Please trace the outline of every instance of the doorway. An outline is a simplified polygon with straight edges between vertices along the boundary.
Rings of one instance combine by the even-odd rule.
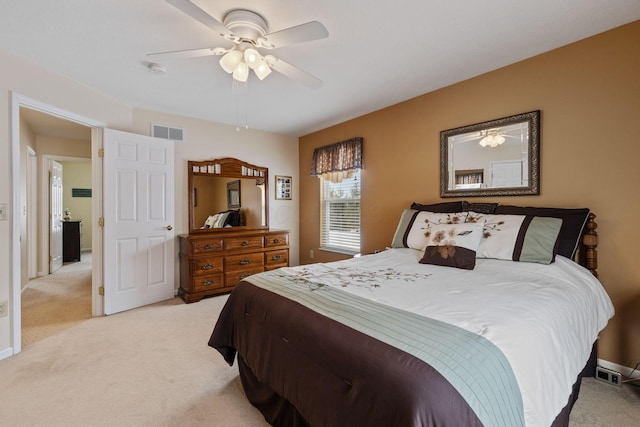
[[[65,329],[81,320],[91,318],[91,272],[92,268],[91,245],[92,222],[91,200],[85,197],[73,197],[74,190],[82,189],[79,194],[90,197],[92,176],[91,169],[91,128],[25,107],[20,107],[21,145],[21,158],[27,153],[26,201],[24,208],[26,227],[21,226],[21,234],[26,230],[20,254],[30,254],[21,258],[21,345],[28,345]],[[72,248],[76,242],[80,256],[74,258],[72,262],[63,255],[70,242]],[[82,232],[75,235],[64,232],[66,225],[81,226],[83,221],[86,225]],[[63,222],[63,210],[75,213],[74,222]]]
[[[28,204],[35,205],[40,214],[44,205],[41,188],[43,177],[36,179],[39,184],[37,201],[29,203],[26,189],[28,180],[26,176],[31,174],[27,165],[27,144],[24,139],[26,136],[36,139],[35,132],[31,133],[24,128],[22,116],[34,111],[59,124],[76,125],[90,135],[90,158],[92,166],[92,181],[95,189],[92,200],[93,216],[99,216],[102,211],[102,168],[96,160],[98,151],[102,148],[100,129],[105,124],[18,94],[11,93],[11,158],[12,170],[11,227],[12,231],[11,246],[11,325],[11,354],[18,354],[22,348],[22,311],[21,296],[23,288],[23,272],[30,269],[28,251],[24,249],[29,245],[27,236],[34,237],[27,230]],[[96,289],[101,285],[102,263],[101,236],[93,239],[92,248],[91,310],[93,316],[102,315],[102,301]],[[43,256],[43,242],[48,244],[48,235],[43,231],[48,230],[48,218],[42,219],[43,215],[37,219],[38,249],[36,256],[37,262],[37,276],[43,275],[48,270],[41,265],[48,265],[48,254]],[[38,143],[32,149],[39,156]],[[55,127],[47,131],[55,135]],[[90,218],[91,222],[96,223],[95,218]],[[36,166],[41,169],[36,160]],[[29,230],[33,232],[33,225]]]

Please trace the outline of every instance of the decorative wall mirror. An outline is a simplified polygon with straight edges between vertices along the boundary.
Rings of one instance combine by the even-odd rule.
[[[268,229],[268,168],[257,166],[232,158],[222,158],[205,161],[188,161],[189,208],[189,233],[245,229]]]
[[[539,148],[540,110],[530,112],[448,130],[441,132],[441,164],[441,197],[507,196],[539,194]]]

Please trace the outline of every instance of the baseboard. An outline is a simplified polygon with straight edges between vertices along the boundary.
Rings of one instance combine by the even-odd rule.
[[[621,373],[625,377],[636,380],[636,379],[640,379],[640,370],[636,370],[630,378],[633,368],[621,365],[598,358],[597,360],[598,366],[612,370]]]
[[[7,358],[13,355],[13,349],[14,348],[10,347],[1,351],[0,352],[0,360]]]

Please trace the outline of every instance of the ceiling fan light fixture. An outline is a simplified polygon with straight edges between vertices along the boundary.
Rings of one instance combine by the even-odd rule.
[[[254,68],[254,72],[259,79],[262,80],[270,74],[272,70],[271,69],[267,64],[266,61],[262,60],[258,66]]]
[[[234,72],[242,60],[242,53],[239,51],[234,49],[223,55],[219,62],[224,71],[230,74]]]
[[[248,65],[244,62],[240,61],[233,72],[233,78],[238,81],[242,82],[246,82],[248,78],[249,73],[249,69]]]
[[[250,68],[254,69],[260,65],[263,59],[259,52],[255,49],[251,48],[247,48],[244,52],[244,57],[245,61]]]
[[[506,139],[502,136],[497,134],[490,134],[482,138],[479,142],[479,144],[483,147],[490,146],[488,147],[494,148],[504,143]]]

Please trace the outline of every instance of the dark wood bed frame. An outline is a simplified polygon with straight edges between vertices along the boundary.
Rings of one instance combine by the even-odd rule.
[[[581,253],[579,253],[578,262],[586,268],[590,270],[595,277],[598,277],[597,268],[598,264],[597,260],[598,256],[597,249],[598,241],[597,224],[595,221],[596,215],[590,212],[583,232]]]

